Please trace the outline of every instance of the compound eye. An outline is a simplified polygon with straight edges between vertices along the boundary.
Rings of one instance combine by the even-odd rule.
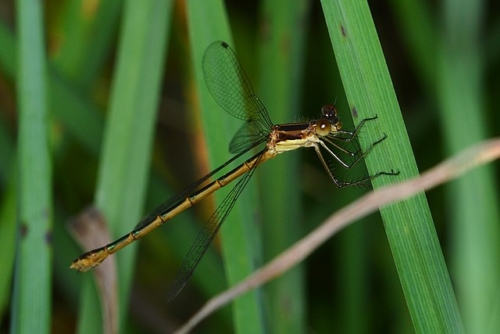
[[[316,131],[317,135],[322,136],[327,136],[332,130],[332,123],[330,123],[330,121],[324,118],[320,119],[319,119],[316,124]]]
[[[338,117],[338,112],[336,106],[332,104],[329,104],[322,107],[322,113],[323,119],[327,120],[334,126],[336,130],[341,130],[342,126],[342,125]]]
[[[322,113],[323,118],[325,118],[329,120],[332,124],[337,124],[339,120],[338,119],[337,113],[338,113],[336,108],[335,105],[331,104],[330,104],[323,106],[321,111]]]

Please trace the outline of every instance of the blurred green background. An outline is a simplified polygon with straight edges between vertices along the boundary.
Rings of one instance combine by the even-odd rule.
[[[131,230],[142,216],[193,181],[230,157],[227,147],[232,133],[225,134],[223,128],[208,128],[201,115],[196,66],[200,65],[199,51],[209,45],[193,46],[195,30],[221,25],[219,15],[202,22],[196,15],[199,1],[146,1],[139,3],[115,0],[54,0],[42,2],[42,26],[30,28],[43,31],[46,55],[42,58],[46,109],[52,191],[51,235],[50,302],[45,305],[49,316],[46,326],[54,333],[101,330],[100,310],[85,311],[89,296],[96,294],[91,272],[79,275],[68,269],[70,262],[83,252],[67,231],[67,222],[93,203],[102,208],[107,218],[121,225],[109,227],[114,238]],[[500,7],[494,2],[479,1],[469,5],[450,0],[440,2],[398,1],[369,1],[369,5],[420,172],[481,139],[498,135],[500,98],[498,83],[500,51]],[[246,331],[240,326],[255,326],[252,315],[267,332],[286,332],[274,323],[286,323],[297,332],[340,333],[383,332],[405,333],[414,331],[380,217],[373,214],[338,234],[292,273],[297,292],[276,309],[267,293],[273,284],[253,296],[254,312],[246,321],[233,314],[229,305],[202,323],[195,331],[204,333]],[[286,2],[273,8],[272,1],[250,2],[226,1],[217,13],[229,19],[234,49],[275,124],[316,118],[323,104],[336,102],[346,129],[353,127],[320,2],[307,1]],[[484,167],[463,180],[428,192],[427,197],[465,326],[469,332],[495,332],[495,317],[500,311],[500,292],[495,288],[500,269],[498,235],[497,169]],[[183,291],[173,302],[167,303],[167,291],[198,228],[215,208],[210,198],[139,241],[126,259],[117,256],[120,266],[131,265],[120,273],[120,333],[165,333],[177,328],[210,297],[226,286],[220,242],[216,241]],[[244,205],[229,217],[223,228],[240,227],[239,215],[250,217],[251,225],[240,225],[244,232],[251,229],[262,235],[249,243],[254,246],[249,255],[252,267],[263,263],[308,232],[337,209],[366,193],[366,189],[335,189],[312,150],[301,150],[266,163],[251,181],[265,190],[252,189],[239,200]],[[19,158],[19,65],[21,13],[16,13],[22,2],[0,1],[0,258],[0,333],[13,330],[17,310],[14,296],[15,266],[19,192],[18,175],[24,175]],[[293,5],[299,9],[288,14],[293,24],[287,37],[300,43],[281,44],[294,58],[280,62],[279,53],[262,47],[274,36],[269,20],[276,11],[288,11]],[[283,95],[279,86],[268,85],[269,78],[285,74],[291,81],[292,93],[286,102],[294,108],[272,109]],[[266,188],[270,178],[279,177],[272,164],[286,168],[294,182],[285,186],[284,191]],[[294,230],[275,229],[273,209],[285,205]],[[220,110],[213,112],[215,120],[224,123],[230,117]],[[206,152],[207,145],[219,150],[220,158]],[[106,206],[118,196],[122,199],[118,207]],[[345,178],[356,178],[357,174],[344,173]],[[227,125],[236,132],[238,122]],[[122,173],[120,168],[125,165],[131,170]],[[36,287],[37,275],[29,277]],[[124,188],[108,187],[119,182]]]

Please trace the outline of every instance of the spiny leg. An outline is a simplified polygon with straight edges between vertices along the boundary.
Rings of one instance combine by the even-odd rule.
[[[370,180],[378,176],[378,175],[371,176],[367,178],[353,182],[343,181],[337,178],[332,170],[328,165],[322,155],[319,146],[315,146],[315,149],[318,156],[324,168],[333,182],[337,188],[342,188],[348,186],[361,185],[367,187],[371,187],[368,183]]]
[[[399,171],[395,172],[392,169],[391,172],[378,172],[365,178],[359,180],[353,181],[340,181],[340,185],[336,184],[339,188],[350,186],[361,186],[369,188],[371,188],[371,186],[370,182],[374,179],[378,177],[383,175],[394,176],[399,175]]]
[[[369,121],[375,120],[379,117],[376,115],[373,117],[363,119],[353,131],[340,130],[336,132],[336,135],[348,135],[345,137],[332,136],[332,139],[338,140],[346,142],[349,142],[354,139],[358,135],[360,130],[368,120]]]
[[[334,174],[326,162],[321,153],[320,149],[318,145],[314,145],[315,150],[325,170],[334,183],[338,188],[341,188],[343,182],[336,178]],[[336,159],[342,163],[342,162],[337,156],[333,154],[333,155]]]
[[[377,141],[373,143],[360,155],[353,162],[349,164],[345,162],[339,157],[321,140],[319,142],[322,147],[341,164],[344,168],[349,169],[353,167],[358,164],[361,160],[367,156],[375,146],[379,144],[387,138],[388,137],[384,134],[382,138]],[[355,153],[354,157],[362,150],[358,150],[357,152],[351,152],[347,150],[343,150],[342,151],[346,151],[351,153]],[[340,149],[340,148],[337,144],[332,143],[328,140],[329,144],[330,143],[337,148]],[[317,153],[319,149],[318,147],[317,151]]]
[[[359,146],[360,145],[355,145],[358,146],[358,147],[356,151],[352,151],[348,149],[343,147],[337,143],[333,142],[330,138],[326,137],[322,137],[321,139],[327,142],[336,148],[340,151],[346,154],[352,158],[356,157],[362,150],[361,149]]]
[[[362,179],[355,181],[343,181],[335,177],[335,175],[324,159],[319,146],[315,145],[315,149],[318,156],[323,166],[334,183],[338,188],[342,188],[348,186],[358,186],[371,187],[369,182],[374,179],[382,175],[398,175],[400,171],[396,172],[392,170],[389,172],[379,172]],[[334,157],[341,165],[347,169],[349,169],[356,165],[361,160],[377,145],[387,138],[387,137],[384,133],[384,137],[375,142],[366,150],[352,163],[348,164],[343,161],[321,141],[320,142],[321,146],[326,149],[328,153]]]
[[[355,158],[363,150],[359,147],[358,143],[356,151],[352,151],[346,148],[345,148],[334,142],[336,140],[347,143],[351,142],[358,134],[360,130],[367,121],[375,120],[379,117],[377,115],[370,118],[366,118],[361,121],[354,131],[347,131],[341,130],[335,133],[330,135],[327,137],[323,137],[323,139],[335,147],[342,152],[348,155],[353,158]],[[383,138],[371,146],[374,146],[379,142],[385,139],[385,133]],[[352,165],[358,162],[363,156],[359,157]],[[348,137],[339,137],[338,134],[343,135],[348,135]]]

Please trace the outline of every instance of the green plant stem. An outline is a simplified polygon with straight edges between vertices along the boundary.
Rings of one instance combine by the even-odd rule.
[[[51,243],[52,227],[52,205],[51,166],[48,143],[48,122],[46,72],[45,66],[46,62],[43,31],[43,13],[41,3],[24,0],[18,0],[17,5],[17,24],[19,40],[18,50],[17,87],[18,92],[19,124],[18,144],[19,148],[19,194],[17,250],[14,297],[14,306],[12,312],[12,333],[49,333],[51,320],[51,277],[52,255]]]
[[[369,154],[366,160],[367,168],[371,174],[381,171],[399,170],[400,174],[395,177],[381,177],[373,181],[374,189],[393,180],[405,179],[418,173],[411,147],[405,127],[367,3],[363,0],[347,1],[324,1],[322,3],[332,43],[351,111],[357,125],[362,119],[378,114],[378,119],[373,126],[367,127],[366,134],[361,140],[363,148],[387,134],[388,138]],[[442,332],[464,332],[457,304],[426,200],[423,194],[411,199],[382,209],[381,214],[415,330],[419,333]]]

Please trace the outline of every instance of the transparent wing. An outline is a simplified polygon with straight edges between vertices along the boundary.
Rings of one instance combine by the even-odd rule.
[[[255,122],[255,126],[260,130],[269,132],[272,126],[271,120],[264,105],[255,94],[252,85],[237,58],[235,53],[226,42],[218,41],[211,44],[207,49],[203,58],[203,70],[206,84],[215,101],[229,114],[241,120]]]
[[[168,293],[168,300],[174,299],[182,289],[193,273],[198,264],[201,260],[221,226],[228,216],[235,204],[237,199],[250,179],[259,163],[259,160],[266,151],[263,151],[257,154],[260,155],[253,168],[244,174],[224,199],[209,219],[204,225],[196,237],[184,260]]]
[[[260,128],[259,122],[253,121],[247,121],[237,132],[233,138],[230,143],[229,148],[230,153],[235,154],[246,151],[250,144],[255,143],[262,143],[267,141],[268,132]]]

